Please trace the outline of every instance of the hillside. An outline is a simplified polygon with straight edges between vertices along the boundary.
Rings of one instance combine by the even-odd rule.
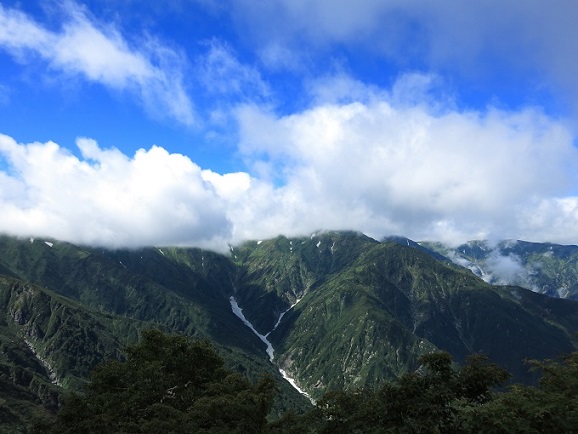
[[[534,243],[516,240],[507,240],[497,243],[490,243],[486,241],[473,241],[453,248],[441,243],[420,243],[421,247],[442,255],[457,264],[469,269],[488,283],[500,285],[508,284],[521,286],[528,289],[554,297],[578,300],[578,245],[560,245],[548,243]]]
[[[578,303],[539,294],[517,286],[493,286],[469,271],[422,247],[418,248],[395,241],[379,242],[357,232],[323,232],[307,237],[251,241],[231,249],[230,256],[189,248],[152,248],[112,251],[78,246],[53,240],[0,237],[0,299],[5,315],[0,318],[0,378],[2,389],[0,411],[9,416],[13,433],[33,415],[56,409],[62,390],[81,387],[89,371],[102,361],[121,357],[126,344],[135,342],[141,329],[156,328],[214,342],[230,367],[255,379],[261,371],[275,374],[282,391],[276,405],[276,412],[292,409],[299,411],[307,406],[307,400],[280,377],[279,366],[315,399],[326,390],[378,385],[405,372],[417,369],[419,356],[437,350],[448,350],[460,363],[471,352],[481,352],[513,374],[516,381],[532,382],[534,378],[522,361],[527,357],[542,359],[577,349]],[[257,333],[246,327],[232,309],[232,297]],[[263,340],[273,344],[275,361],[270,363]]]
[[[269,372],[278,379],[282,391],[276,407],[278,412],[290,408],[298,410],[307,406],[307,400],[286,383],[264,353],[264,345],[232,313],[228,299],[236,271],[229,258],[196,249],[143,249],[136,251],[107,251],[86,248],[52,240],[24,240],[0,236],[0,299],[4,314],[0,320],[0,344],[3,350],[0,354],[0,380],[8,392],[0,408],[15,423],[7,432],[17,432],[17,427],[33,413],[43,414],[42,406],[55,411],[63,389],[79,387],[93,368],[100,362],[121,356],[125,346],[136,341],[141,330],[152,328],[214,342],[230,367],[256,379],[263,372]]]
[[[271,312],[278,314],[300,300],[284,317],[270,337],[281,365],[297,379],[302,387],[317,396],[328,388],[346,388],[354,386],[372,386],[409,370],[418,369],[417,358],[422,354],[436,350],[448,350],[460,363],[469,353],[482,352],[512,373],[516,381],[532,382],[532,375],[522,361],[526,358],[545,358],[576,349],[576,332],[578,328],[578,304],[539,295],[519,287],[491,286],[466,269],[435,258],[426,252],[394,242],[379,243],[361,234],[347,233],[322,233],[308,238],[290,239],[282,237],[260,243],[249,243],[233,251],[246,271],[238,290],[239,305],[246,306],[246,314],[261,333],[267,333],[274,321]]]

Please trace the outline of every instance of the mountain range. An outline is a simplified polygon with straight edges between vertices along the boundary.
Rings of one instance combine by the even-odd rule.
[[[57,410],[63,391],[79,389],[97,363],[122,357],[125,345],[136,342],[140,331],[151,328],[212,341],[229,366],[255,380],[263,371],[275,375],[281,390],[274,410],[278,413],[288,410],[301,411],[327,390],[376,386],[407,371],[419,369],[419,356],[435,351],[449,351],[458,363],[472,353],[483,353],[514,376],[512,381],[531,383],[536,379],[523,360],[549,358],[578,349],[577,247],[509,241],[492,245],[480,241],[453,248],[437,243],[419,243],[397,236],[378,241],[357,232],[319,232],[306,237],[280,237],[232,246],[228,255],[193,248],[153,247],[131,250],[108,250],[47,239],[0,237],[0,301],[4,313],[0,318],[0,414],[7,432],[26,432],[27,421]]]
[[[440,243],[419,243],[424,247],[440,254],[456,263],[469,269],[488,283],[500,285],[507,284],[518,285],[553,297],[566,298],[578,300],[578,246],[572,245],[560,245],[548,243],[534,243],[516,240],[508,240],[495,243],[485,241],[472,241],[454,248]]]

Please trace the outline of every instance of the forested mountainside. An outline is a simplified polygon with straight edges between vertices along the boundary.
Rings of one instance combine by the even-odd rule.
[[[2,384],[0,411],[16,424],[34,414],[56,409],[62,390],[78,388],[97,363],[122,356],[125,345],[135,342],[142,330],[153,328],[214,342],[229,367],[256,380],[260,372],[272,372],[282,389],[275,411],[303,409],[309,402],[282,379],[277,369],[281,368],[315,399],[328,390],[377,385],[419,367],[418,357],[436,350],[449,351],[459,363],[470,353],[481,352],[513,375],[515,381],[533,382],[533,375],[522,361],[527,358],[545,359],[577,349],[578,302],[550,297],[516,286],[495,286],[432,251],[391,240],[380,242],[354,232],[323,232],[307,237],[252,241],[232,248],[229,256],[196,249],[182,248],[151,248],[113,251],[77,246],[55,240],[0,237],[0,299],[4,313],[0,320],[0,380]],[[274,363],[269,362],[265,343],[232,312],[232,300],[238,304],[247,320],[274,347]]]
[[[424,247],[442,255],[459,265],[466,267],[489,283],[496,284],[509,284],[518,285],[553,297],[566,298],[578,300],[578,245],[560,245],[548,243],[535,243],[513,240],[508,240],[497,243],[490,243],[486,241],[473,241],[453,248],[441,243],[419,243]]]
[[[447,350],[460,362],[470,353],[481,352],[513,374],[516,380],[531,381],[531,375],[521,360],[529,357],[538,359],[574,350],[578,325],[578,303],[547,297],[519,287],[489,285],[468,270],[415,248],[391,241],[381,243],[358,233],[324,233],[301,239],[278,238],[266,241],[248,243],[233,250],[234,259],[245,268],[238,282],[238,301],[245,309],[246,315],[262,334],[268,333],[278,315],[299,300],[297,304],[283,316],[281,323],[270,336],[280,364],[293,373],[303,387],[316,395],[326,389],[379,384],[382,380],[416,368],[418,356],[438,349]]]

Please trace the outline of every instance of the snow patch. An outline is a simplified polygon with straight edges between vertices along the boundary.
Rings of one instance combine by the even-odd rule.
[[[32,236],[29,240],[31,244],[33,243],[35,239],[34,239]]]
[[[54,244],[51,242],[45,241],[45,244],[52,248]]]
[[[233,313],[249,328],[261,341],[265,343],[267,347],[266,351],[269,357],[271,363],[274,363],[274,350],[272,345],[267,338],[271,332],[273,332],[279,325],[283,316],[297,304],[302,299],[297,299],[295,303],[291,305],[288,309],[281,313],[273,329],[265,335],[260,334],[249,321],[245,317],[235,298],[232,295],[229,299]],[[291,384],[298,392],[306,397],[315,405],[315,402],[308,393],[303,390],[296,384],[295,380],[288,375],[285,370],[278,368],[279,371],[283,378]]]
[[[44,367],[47,373],[52,384],[59,386],[63,386],[62,385],[54,369],[50,363],[45,359],[39,355],[35,347],[26,339],[24,341],[29,348],[33,354],[41,363]]]
[[[569,289],[565,287],[561,287],[563,288],[558,288],[556,291],[559,298],[567,298],[567,297],[569,294]]]
[[[266,336],[267,336],[276,329],[279,325],[282,319],[287,312],[288,312],[296,305],[300,302],[301,298],[299,298],[287,309],[281,313],[276,323],[273,328]]]
[[[268,341],[267,337],[259,333],[254,327],[246,318],[243,313],[236,300],[232,295],[229,300],[232,308],[233,313],[238,317],[239,317],[244,324],[251,329],[251,330],[261,341],[265,343],[267,347],[266,351],[269,356],[270,361],[273,362],[274,356],[274,350],[271,343]]]
[[[315,404],[315,402],[308,393],[303,390],[296,384],[295,380],[287,375],[286,371],[280,368],[279,367],[279,371],[285,380],[289,382],[299,393],[305,396],[314,404]]]

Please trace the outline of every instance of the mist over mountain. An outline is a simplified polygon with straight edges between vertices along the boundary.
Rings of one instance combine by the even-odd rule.
[[[513,381],[532,383],[536,378],[523,361],[527,358],[543,359],[578,349],[578,303],[557,289],[565,287],[570,295],[575,288],[576,246],[513,242],[498,244],[500,265],[484,242],[453,250],[440,244],[418,243],[400,237],[378,241],[358,232],[323,232],[301,237],[250,241],[232,247],[227,255],[194,248],[156,248],[107,250],[74,245],[56,240],[0,237],[0,302],[5,313],[0,319],[0,371],[2,410],[16,426],[33,415],[56,410],[63,391],[81,388],[89,372],[100,362],[122,357],[124,346],[137,340],[140,331],[151,328],[212,341],[230,368],[256,379],[261,371],[273,374],[282,390],[274,411],[304,409],[309,401],[286,380],[315,399],[328,390],[375,387],[408,371],[419,369],[419,356],[441,350],[450,352],[458,363],[472,353],[482,353],[513,375]],[[513,279],[527,278],[536,285],[529,289],[522,286],[526,281],[505,280],[509,276]],[[535,291],[540,282],[556,289]],[[472,272],[473,265],[479,265],[485,272]]]
[[[472,241],[457,247],[450,247],[441,243],[420,243],[421,246],[443,255],[455,263],[469,269],[488,283],[500,285],[516,285],[554,297],[578,300],[578,245],[561,245],[549,243],[537,243],[515,240],[506,240],[495,243],[491,243],[487,241]]]

